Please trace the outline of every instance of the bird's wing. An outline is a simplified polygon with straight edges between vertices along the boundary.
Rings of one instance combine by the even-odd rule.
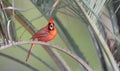
[[[41,37],[41,39],[48,36],[49,35],[48,31],[44,28],[40,30],[34,35],[33,34],[33,39],[38,38],[40,39]]]

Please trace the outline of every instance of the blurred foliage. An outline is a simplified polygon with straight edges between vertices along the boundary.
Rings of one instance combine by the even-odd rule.
[[[94,71],[114,71],[114,66],[112,66],[111,62],[107,55],[103,45],[98,38],[93,28],[89,25],[89,21],[83,13],[83,12],[76,3],[76,1],[78,1],[83,7],[92,20],[95,21],[97,21],[99,25],[97,25],[98,28],[102,34],[102,36],[106,41],[105,32],[100,30],[102,29],[103,31],[106,27],[105,26],[101,24],[103,20],[99,20],[101,19],[95,15],[99,16],[98,11],[103,10],[105,9],[101,6],[100,10],[96,7],[92,11],[92,6],[94,6],[95,2],[91,2],[88,6],[86,1],[81,0],[60,0],[60,1],[55,8],[54,5],[57,0],[23,0],[25,1],[17,0],[0,0],[2,3],[2,1],[6,1],[6,5],[8,6],[12,6],[12,5],[16,8],[25,9],[25,11],[15,11],[14,9],[14,15],[10,13],[9,14],[9,10],[4,10],[1,6],[0,14],[1,12],[0,19],[0,43],[2,40],[1,46],[7,39],[7,43],[9,39],[7,32],[8,32],[6,27],[8,19],[13,19],[11,24],[10,27],[10,32],[12,37],[14,41],[18,41],[31,40],[31,35],[33,35],[39,29],[46,25],[46,24],[48,20],[51,15],[54,19],[57,27],[58,34],[57,37],[53,40],[51,42],[56,44],[69,50],[73,52],[78,56],[84,60]],[[29,49],[30,45],[26,44],[25,45],[15,46],[15,48],[10,48],[3,50],[0,51],[0,56],[4,56],[0,58],[0,70],[5,71],[9,70],[10,71],[16,70],[19,71],[24,70],[29,71],[35,69],[37,69],[35,71],[41,70],[44,71],[59,71],[59,69],[54,62],[46,52],[43,48],[39,48],[42,46],[36,45],[31,54],[31,56],[28,62],[26,64],[25,61],[25,57],[27,53],[27,49]],[[58,58],[65,68],[69,71],[86,71],[84,67],[69,56],[57,50],[51,49],[56,56],[58,56]],[[110,7],[107,11],[108,16],[109,15]],[[12,59],[14,61],[12,61],[8,59]],[[96,20],[95,20],[94,20],[94,15]],[[23,63],[23,65],[19,64]],[[10,2],[11,4],[8,3]],[[5,26],[4,28],[2,27]],[[5,57],[7,58],[2,58]]]

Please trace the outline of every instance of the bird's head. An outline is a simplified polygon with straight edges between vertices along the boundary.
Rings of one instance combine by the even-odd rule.
[[[52,17],[50,17],[48,25],[48,29],[50,30],[54,30],[55,28],[54,21]]]

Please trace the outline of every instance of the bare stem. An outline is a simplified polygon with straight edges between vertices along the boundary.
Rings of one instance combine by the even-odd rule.
[[[90,66],[79,57],[77,55],[70,51],[65,49],[62,47],[49,43],[47,43],[39,41],[40,42],[36,41],[23,41],[21,42],[15,42],[11,44],[6,45],[1,47],[0,50],[2,50],[12,46],[20,45],[25,44],[29,44],[34,43],[35,44],[39,44],[52,47],[53,48],[57,49],[65,53],[70,56],[78,62],[89,71],[93,71]]]

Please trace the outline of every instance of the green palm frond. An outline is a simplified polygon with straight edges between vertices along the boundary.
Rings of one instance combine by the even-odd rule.
[[[56,38],[55,39],[50,42],[52,42],[63,47],[67,47],[64,49],[66,49],[77,56],[78,56],[78,60],[80,58],[84,61],[86,65],[90,66],[93,70],[98,71],[119,71],[119,69],[115,60],[116,56],[115,58],[114,52],[112,52],[110,47],[108,43],[108,38],[106,35],[106,31],[110,33],[114,39],[115,43],[114,46],[118,49],[114,49],[118,52],[115,54],[120,54],[120,41],[118,35],[119,37],[119,28],[115,18],[115,14],[117,14],[120,9],[120,5],[119,5],[114,9],[112,2],[113,1],[107,0],[95,0],[97,1],[89,0],[27,0],[23,1],[11,0],[0,0],[1,3],[0,6],[0,46],[2,46],[9,42],[11,44],[18,41],[31,40],[31,36],[39,30],[42,26],[46,25],[47,21],[48,21],[49,17],[53,17],[55,21],[57,29],[58,34]],[[18,62],[19,63],[23,63],[23,65],[28,66],[31,70],[35,70],[38,71],[44,69],[48,71],[59,71],[57,70],[64,71],[86,71],[87,68],[82,64],[81,64],[75,60],[77,60],[64,53],[60,51],[53,49],[50,47],[43,46],[43,48],[38,48],[42,46],[35,46],[35,47],[31,54],[31,60],[26,65],[23,61],[17,60],[17,57],[21,59],[23,58],[24,60],[27,51],[26,47],[30,47],[28,46],[30,45],[26,44],[24,45],[16,46],[20,48],[11,48],[4,50],[0,52],[0,55],[9,59],[11,59]],[[107,18],[110,22],[110,23],[105,22],[104,18]],[[9,8],[7,7],[11,7],[16,9],[10,9],[6,10],[3,8]],[[110,25],[111,25],[112,29],[110,29],[106,23]],[[20,57],[16,54],[17,50],[19,53],[21,57]],[[9,29],[7,27],[10,20],[10,24]],[[23,11],[17,9],[22,9],[23,7]],[[15,42],[10,42],[8,41],[13,41]],[[12,40],[10,38],[11,36]]]

